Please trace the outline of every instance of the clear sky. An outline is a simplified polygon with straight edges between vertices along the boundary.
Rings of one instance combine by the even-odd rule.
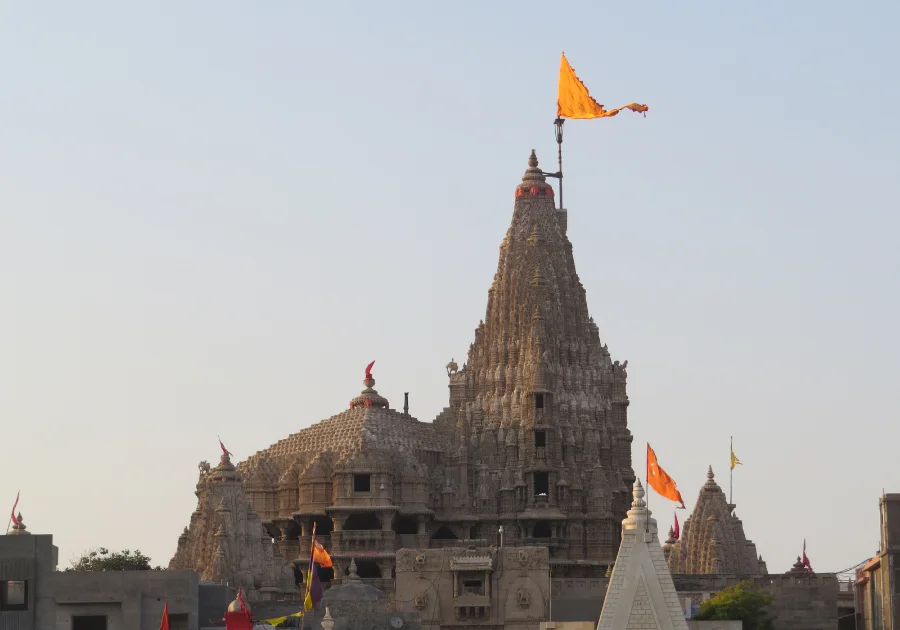
[[[347,407],[372,359],[378,390],[398,407],[409,390],[413,415],[429,421],[447,404],[445,363],[463,359],[484,307],[519,180],[532,147],[553,171],[556,80],[561,49],[600,102],[610,107],[634,101],[650,104],[650,115],[566,123],[565,196],[577,264],[591,311],[615,359],[629,361],[629,419],[640,476],[648,439],[692,506],[710,463],[727,489],[729,435],[743,464],[733,474],[736,511],[774,573],[788,570],[806,538],[814,569],[840,571],[877,551],[880,490],[900,491],[895,455],[900,433],[896,380],[900,373],[898,213],[899,4],[890,2],[539,2],[82,2],[0,3],[0,402],[3,505],[22,489],[20,508],[31,531],[54,534],[62,565],[88,547],[137,548],[166,565],[194,507],[197,462],[218,458],[217,433],[239,459]],[[666,529],[673,510],[657,497],[650,505]]]

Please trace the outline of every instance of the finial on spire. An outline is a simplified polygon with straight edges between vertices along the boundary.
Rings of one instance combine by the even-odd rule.
[[[538,161],[535,149],[532,149],[528,162],[529,168],[538,168]]]
[[[646,504],[643,499],[645,495],[645,490],[641,484],[640,479],[636,479],[633,488],[633,499],[632,508],[645,508]]]
[[[12,526],[12,531],[9,532],[9,535],[26,535],[31,533],[27,531],[26,526],[23,521],[22,513],[18,511],[18,513],[15,517],[14,522]]]
[[[553,189],[546,181],[545,174],[539,167],[536,152],[532,149],[528,162],[528,166],[522,179],[522,183],[516,188],[515,197],[517,199],[524,197],[553,199],[554,195]]]
[[[714,480],[714,474],[711,465],[709,465],[707,475],[707,479],[711,481]]]

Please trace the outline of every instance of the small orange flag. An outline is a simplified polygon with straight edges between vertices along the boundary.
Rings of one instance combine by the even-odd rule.
[[[161,622],[160,630],[170,630],[169,620],[168,615],[168,605],[166,600]]]
[[[559,118],[590,119],[616,116],[623,108],[645,115],[649,109],[646,104],[630,103],[617,109],[607,110],[593,98],[590,95],[585,85],[577,76],[563,53],[561,59],[558,88],[558,109],[557,114]]]
[[[685,506],[681,494],[677,489],[675,481],[659,466],[655,453],[648,443],[647,446],[647,483],[651,487],[660,495],[674,502],[679,503],[683,509]]]

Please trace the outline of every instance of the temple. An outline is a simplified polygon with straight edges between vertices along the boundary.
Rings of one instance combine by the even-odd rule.
[[[343,581],[354,559],[358,577],[379,588],[393,590],[397,550],[499,545],[547,547],[554,575],[603,576],[616,557],[634,475],[631,463],[631,434],[627,426],[626,363],[613,362],[587,309],[586,293],[577,275],[567,229],[567,212],[555,206],[553,193],[532,150],[522,182],[515,189],[512,222],[502,242],[497,272],[489,290],[485,320],[479,323],[464,366],[448,363],[449,405],[430,424],[395,409],[376,390],[371,364],[366,370],[363,389],[342,412],[273,444],[235,467],[226,452],[215,469],[202,461],[197,488],[198,505],[179,540],[170,568],[194,569],[205,579],[241,586],[252,600],[269,600],[285,598],[304,578],[299,569],[308,565],[312,531],[334,558],[334,581]],[[322,580],[333,578],[323,569]]]
[[[707,481],[701,489],[692,514],[685,523],[680,540],[674,540],[671,532],[664,548],[669,568],[673,574],[737,574],[746,576],[767,575],[767,568],[762,556],[758,554],[754,543],[746,538],[741,521],[734,512],[736,505],[728,503],[725,494],[715,481],[714,474],[710,465],[707,474]]]

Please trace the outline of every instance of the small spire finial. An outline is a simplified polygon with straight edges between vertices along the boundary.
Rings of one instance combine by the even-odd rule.
[[[714,474],[711,465],[709,465],[707,475],[707,479],[711,481],[714,480]]]
[[[532,148],[531,153],[528,162],[529,167],[532,168],[536,168],[538,165],[538,160],[536,155],[536,151]]]

